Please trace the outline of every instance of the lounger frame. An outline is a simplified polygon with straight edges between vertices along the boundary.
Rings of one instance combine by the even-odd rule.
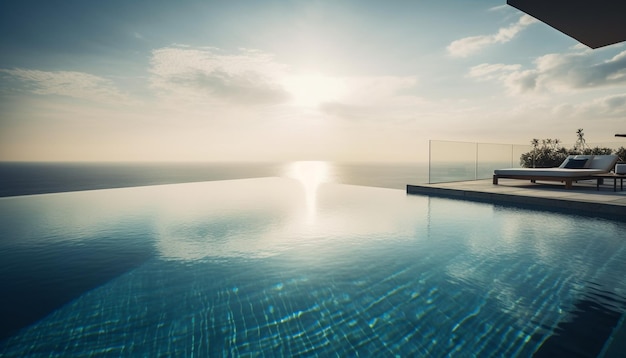
[[[582,180],[594,179],[593,175],[572,177],[554,176],[527,175],[519,175],[497,174],[493,174],[493,184],[498,186],[498,180],[501,178],[508,179],[512,179],[529,180],[534,184],[537,180],[544,181],[552,181],[565,182],[565,189],[572,189],[572,184],[577,181]]]
[[[595,175],[608,173],[615,165],[618,159],[617,155],[594,155],[586,156],[570,155],[565,160],[560,167],[554,168],[511,168],[494,170],[493,179],[493,184],[497,185],[500,178],[510,179],[529,180],[533,183],[537,181],[555,181],[565,183],[565,189],[572,189],[573,183],[582,180],[596,179]],[[570,159],[583,159],[577,157],[584,157],[590,161],[590,168],[564,168]]]

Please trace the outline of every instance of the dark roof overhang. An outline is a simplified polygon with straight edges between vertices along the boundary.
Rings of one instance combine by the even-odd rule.
[[[543,22],[561,32],[575,39],[593,49],[621,42],[626,40],[626,0],[507,0],[507,4],[516,8]]]

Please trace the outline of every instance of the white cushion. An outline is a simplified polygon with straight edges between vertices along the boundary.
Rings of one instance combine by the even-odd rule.
[[[494,170],[494,174],[506,176],[506,175],[513,176],[537,176],[566,178],[583,177],[591,176],[591,175],[604,173],[605,171],[598,169],[576,169],[554,168],[508,168],[506,169],[500,169]]]
[[[613,168],[619,158],[615,155],[597,155],[593,157],[593,158],[589,167],[593,169],[600,169],[609,172]]]

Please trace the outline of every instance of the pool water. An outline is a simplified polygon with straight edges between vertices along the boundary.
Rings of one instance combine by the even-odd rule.
[[[623,352],[624,320],[626,309],[626,222],[422,196],[408,196],[400,190],[318,183],[279,178],[264,178],[27,196],[0,199],[0,307],[2,313],[0,355],[8,357],[101,355],[106,356],[458,356],[620,356]]]

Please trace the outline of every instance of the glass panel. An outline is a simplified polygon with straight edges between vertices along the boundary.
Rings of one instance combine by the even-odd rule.
[[[476,143],[444,141],[430,141],[430,153],[429,182],[432,183],[457,181],[474,180],[476,173]]]
[[[512,145],[502,144],[496,144],[478,143],[477,146],[478,153],[476,167],[476,179],[484,179],[492,177],[495,169],[498,169],[512,167]]]

